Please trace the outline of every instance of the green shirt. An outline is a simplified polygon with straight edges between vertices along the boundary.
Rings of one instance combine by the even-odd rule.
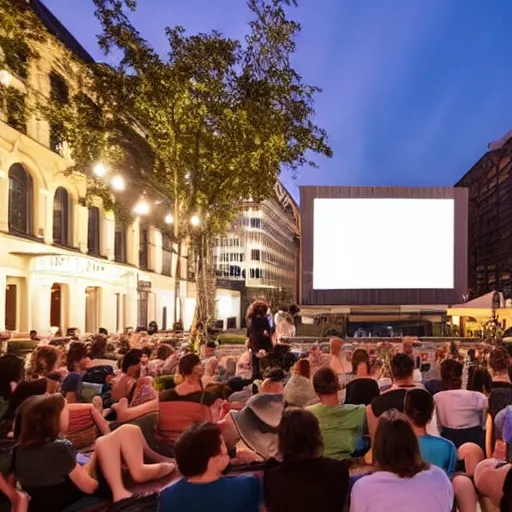
[[[324,457],[340,460],[350,458],[352,453],[355,452],[357,439],[362,435],[366,409],[364,405],[344,405],[332,407],[319,403],[306,408],[315,415],[319,422],[324,442]]]

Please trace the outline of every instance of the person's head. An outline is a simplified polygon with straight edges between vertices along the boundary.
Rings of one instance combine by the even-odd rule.
[[[260,391],[261,393],[274,394],[278,394],[283,392],[284,387],[283,383],[285,376],[283,370],[279,368],[272,368],[265,371],[264,376],[264,380],[261,386]]]
[[[309,360],[305,358],[302,358],[297,361],[294,366],[292,372],[294,375],[298,375],[303,377],[310,378],[311,370],[311,364]]]
[[[215,354],[216,346],[215,342],[211,341],[208,341],[205,348],[205,357],[213,357]]]
[[[279,426],[278,435],[279,452],[283,460],[312,459],[321,457],[323,453],[323,439],[318,419],[310,412],[304,409],[293,407],[285,409]]]
[[[108,330],[105,328],[99,328],[98,333],[107,337],[108,335]]]
[[[61,358],[61,351],[54,346],[48,345],[36,348],[32,355],[30,372],[33,377],[44,376],[46,377],[56,370]]]
[[[343,344],[343,340],[338,337],[334,337],[330,339],[330,351],[333,356],[339,357],[341,353],[341,351]]]
[[[191,427],[184,432],[177,441],[175,447],[175,456],[179,471],[184,477],[188,479],[201,476],[207,473],[212,476],[220,478],[229,463],[229,455],[219,426],[212,423],[201,423],[203,424]]]
[[[121,363],[121,371],[131,377],[138,378],[140,375],[141,365],[141,361],[144,355],[142,349],[133,348],[129,350],[124,356]]]
[[[178,366],[178,373],[186,380],[190,382],[199,383],[201,382],[202,372],[202,367],[200,359],[196,354],[191,353],[187,354],[180,359]]]
[[[414,427],[423,428],[431,421],[434,411],[434,400],[431,394],[424,389],[418,388],[407,390],[404,403],[404,412]]]
[[[476,359],[476,349],[474,348],[470,348],[467,352],[467,354],[471,362],[474,362]]]
[[[78,340],[79,334],[79,329],[75,327],[71,327],[66,330],[66,337],[69,337],[75,340]]]
[[[335,372],[329,367],[322,367],[316,371],[313,377],[313,386],[316,394],[321,398],[325,396],[337,395],[340,388],[339,379]]]
[[[59,437],[60,433],[66,433],[69,425],[69,414],[64,397],[60,394],[55,394],[38,396],[33,398],[23,409],[21,420],[21,425],[19,441],[20,446],[26,448],[35,448],[49,442],[53,442]]]
[[[489,358],[489,365],[492,372],[493,377],[501,376],[507,374],[510,366],[508,352],[504,347],[495,347],[491,352]]]
[[[378,470],[385,471],[393,473],[402,478],[410,478],[429,467],[422,461],[417,438],[406,416],[393,409],[389,411],[384,412],[379,418],[373,445],[373,461]]]
[[[167,343],[163,343],[158,346],[158,347],[156,351],[156,359],[158,359],[164,361],[174,353],[174,349],[168,344]]]
[[[267,315],[269,308],[269,306],[267,302],[263,300],[257,300],[250,304],[245,317],[249,320],[251,320],[257,317],[263,317]]]
[[[393,381],[396,382],[410,381],[413,377],[414,367],[414,363],[411,357],[404,353],[399,353],[394,355],[391,361],[391,369]]]
[[[103,334],[99,334],[94,337],[90,349],[90,355],[91,359],[100,359],[105,358],[106,351],[107,345],[107,337]]]
[[[447,359],[442,362],[440,370],[441,370],[441,378],[443,385],[444,389],[449,390],[460,389],[462,385],[462,379],[463,367],[462,363],[455,359]]]
[[[90,360],[88,354],[88,350],[86,344],[80,341],[74,341],[70,343],[67,355],[67,367],[70,372],[80,372],[85,370]]]
[[[147,333],[153,334],[157,332],[158,330],[158,325],[156,321],[151,321],[149,324]]]
[[[300,308],[295,304],[291,304],[289,308],[289,313],[293,316],[295,316],[300,312]]]
[[[37,341],[39,340],[37,331],[35,330],[31,330],[29,334],[30,339],[33,341]]]
[[[0,357],[0,397],[7,401],[10,399],[12,393],[19,382],[23,380],[24,376],[24,360],[14,355],[7,354]]]
[[[467,389],[471,391],[477,391],[482,393],[487,394],[491,392],[490,385],[491,378],[487,369],[480,366],[476,366],[471,374],[468,382]]]
[[[365,376],[369,374],[370,370],[370,361],[368,352],[365,349],[359,348],[354,351],[351,361],[353,373],[363,375]]]
[[[20,381],[10,398],[8,407],[6,412],[4,418],[10,420],[14,419],[16,411],[24,401],[31,397],[42,395],[48,392],[49,386],[54,385],[47,378],[40,378],[42,379]]]
[[[406,337],[403,341],[402,347],[403,353],[408,355],[412,358],[413,354],[414,339],[410,337]]]

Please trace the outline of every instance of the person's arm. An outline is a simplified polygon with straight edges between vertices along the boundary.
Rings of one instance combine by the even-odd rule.
[[[74,469],[68,475],[70,479],[75,485],[79,489],[86,494],[93,494],[97,490],[98,486],[98,481],[94,479],[88,474],[87,470],[82,467],[78,464],[76,464]]]
[[[99,431],[100,431],[102,435],[106,435],[110,433],[110,428],[109,424],[105,419],[101,413],[93,406],[91,406],[91,414],[94,421]]]
[[[492,444],[493,437],[494,423],[491,415],[489,413],[487,416],[485,434],[485,442],[486,454],[486,458],[491,458],[493,453],[493,442]]]
[[[158,398],[133,407],[129,407],[127,399],[121,399],[118,403],[113,405],[112,408],[117,413],[117,422],[122,423],[126,423],[151,413],[158,412],[159,408],[159,401]]]

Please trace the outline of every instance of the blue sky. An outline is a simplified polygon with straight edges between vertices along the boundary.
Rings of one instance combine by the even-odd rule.
[[[297,185],[370,185],[451,186],[485,153],[488,143],[500,137],[512,128],[512,64],[510,58],[512,46],[512,1],[506,0],[299,0],[299,8],[291,12],[304,26],[298,42],[295,66],[307,82],[321,87],[324,91],[317,99],[317,122],[327,129],[334,154],[333,159],[318,158],[319,169],[304,168],[295,181],[284,175],[282,180],[297,197]],[[250,15],[243,0],[139,0],[139,7],[133,18],[134,23],[159,52],[166,51],[165,26],[182,25],[191,33],[216,29],[231,37],[243,38]],[[94,18],[92,0],[42,0],[96,59],[105,60],[95,45],[99,28]]]

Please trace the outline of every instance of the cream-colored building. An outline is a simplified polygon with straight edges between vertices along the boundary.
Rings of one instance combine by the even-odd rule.
[[[169,234],[145,223],[144,217],[136,218],[128,225],[121,225],[111,212],[105,211],[100,199],[86,204],[86,184],[84,179],[66,176],[63,171],[69,166],[64,143],[58,140],[57,133],[47,122],[32,115],[20,122],[19,105],[6,102],[0,107],[0,329],[26,332],[33,329],[44,335],[52,325],[64,330],[74,326],[82,332],[95,332],[101,327],[117,332],[156,320],[160,328],[172,328],[174,321],[177,246]],[[51,38],[41,50],[39,59],[30,63],[26,73],[17,73],[15,69],[0,70],[0,86],[23,95],[28,105],[38,95],[46,96],[73,88],[76,69],[66,60],[64,48],[71,50],[85,66],[90,58],[87,53],[47,10],[39,13],[50,32],[59,34],[60,40]],[[185,328],[191,326],[195,305],[195,285],[193,281],[193,265],[188,263],[187,250],[184,246],[178,287],[177,318],[182,318]],[[240,301],[239,293],[219,290],[218,315],[231,315]]]

